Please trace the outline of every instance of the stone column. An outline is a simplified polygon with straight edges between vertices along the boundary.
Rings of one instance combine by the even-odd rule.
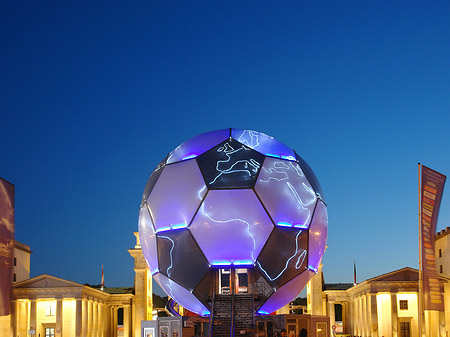
[[[365,296],[366,300],[366,326],[367,336],[372,336],[371,325],[371,313],[370,315],[371,310],[370,301],[371,301],[370,294],[366,294]]]
[[[363,295],[362,298],[362,316],[363,328],[362,335],[365,336],[370,336],[370,331],[369,322],[367,317],[368,313],[367,306],[367,295]]]
[[[117,333],[118,319],[118,309],[119,309],[116,305],[113,310],[113,336],[117,337]]]
[[[330,319],[330,336],[332,336],[332,331],[331,327],[335,324],[335,305],[334,307],[335,302],[333,301],[328,301],[328,315]]]
[[[135,233],[137,241],[135,248],[129,250],[130,255],[134,258],[135,262],[134,266],[135,276],[134,282],[135,286],[135,294],[134,298],[135,304],[135,310],[134,314],[135,318],[135,323],[134,335],[139,337],[141,333],[140,328],[140,322],[147,319],[148,314],[151,314],[152,310],[151,304],[152,302],[151,295],[152,297],[152,278],[147,266],[145,259],[144,259],[138,238],[138,233]],[[150,302],[148,299],[150,296]]]
[[[88,303],[87,299],[83,298],[82,301],[82,336],[84,337],[88,337]]]
[[[115,306],[111,306],[110,309],[110,329],[111,331],[110,336],[112,337],[116,337],[117,329],[117,324],[115,327]]]
[[[124,333],[124,337],[131,337],[130,330],[131,314],[130,305],[125,305],[123,311],[123,315]]]
[[[349,330],[349,325],[348,320],[349,316],[348,311],[348,303],[346,302],[341,302],[342,308],[342,316],[343,328],[343,332],[344,334],[348,334]]]
[[[103,303],[99,302],[98,305],[98,332],[97,337],[104,337],[104,330],[103,313]]]
[[[362,295],[361,298],[361,323],[362,321],[361,330],[361,336],[368,336],[368,324],[367,319],[366,300],[366,295]]]
[[[15,336],[19,335],[20,336],[27,336],[27,330],[29,326],[28,323],[28,302],[23,301],[21,300],[17,300],[17,309],[15,319],[16,331],[16,335],[13,336]]]
[[[392,332],[392,337],[398,337],[398,318],[397,299],[397,295],[396,293],[392,293],[391,296],[391,312]]]
[[[63,303],[62,302],[62,298],[57,298],[56,301],[56,320],[55,337],[62,337],[63,335],[63,322],[62,307]]]
[[[439,336],[441,337],[445,337],[446,335],[446,331],[445,311],[441,311],[438,313],[439,317]]]
[[[98,323],[98,302],[96,301],[95,300],[92,304],[93,308],[93,314],[92,312],[93,318],[93,328],[92,337],[98,337],[99,328]]]
[[[311,279],[308,283],[308,287],[307,290],[309,291],[308,298],[309,299],[308,306],[308,314],[315,315],[326,315],[326,309],[327,311],[326,304],[324,308],[322,286],[323,277],[322,270],[322,263],[319,267],[317,272]]]
[[[10,307],[11,305],[10,324],[10,330],[12,334],[14,337],[18,335],[18,326],[19,308],[19,304],[18,300],[11,300]]]
[[[75,322],[76,320],[75,329],[75,336],[78,337],[82,337],[83,335],[83,300],[81,299],[76,299],[76,313]]]
[[[36,330],[36,335],[38,334],[37,323],[37,307],[36,299],[33,299],[29,302],[31,302],[30,313],[30,329],[32,329]]]
[[[357,317],[356,334],[357,336],[361,336],[362,334],[362,317],[361,302],[361,298],[359,295],[355,301],[356,307],[355,313]]]
[[[369,318],[369,324],[371,329],[371,333],[372,337],[378,337],[378,320],[377,307],[377,303],[376,294],[369,294],[370,298],[369,303],[370,301]]]
[[[140,335],[136,336],[135,333],[136,328],[138,324],[135,318],[135,307],[134,298],[132,301],[131,311],[132,323],[132,331],[131,336],[136,337],[140,337]],[[138,327],[140,328],[140,321]]]
[[[351,324],[351,335],[356,336],[356,325],[355,320],[356,322],[355,305],[355,300],[353,299],[351,299],[350,304],[350,313],[351,320],[350,318]]]
[[[103,308],[103,314],[102,312],[103,318],[103,329],[104,333],[102,337],[107,337],[111,336],[110,315],[110,309],[108,305],[104,303]]]
[[[93,301],[89,299],[87,303],[88,307],[88,312],[87,316],[88,320],[88,326],[87,337],[92,337],[93,335]]]

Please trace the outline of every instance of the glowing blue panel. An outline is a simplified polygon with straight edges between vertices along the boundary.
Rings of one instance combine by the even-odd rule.
[[[160,176],[148,199],[149,209],[157,232],[170,230],[174,229],[185,228],[189,225],[203,198],[206,193],[206,187],[196,161],[192,160],[166,166]]]
[[[324,201],[325,201],[322,189],[320,184],[315,174],[311,168],[302,157],[301,157],[296,153],[295,152],[297,162],[299,163],[308,180],[316,193],[319,194],[320,198]]]
[[[309,258],[308,265],[310,269],[317,270],[321,260],[324,252],[327,239],[328,218],[327,213],[326,205],[319,200],[317,204],[311,224],[309,232]]]
[[[210,312],[192,293],[181,286],[160,273],[153,276],[154,278],[164,291],[177,303],[191,311],[200,315],[208,315]]]
[[[296,160],[294,151],[281,142],[274,138],[265,134],[254,131],[249,130],[231,129],[231,134],[232,138],[262,154],[266,155],[266,156],[284,159],[292,161]]]
[[[140,243],[142,248],[143,253],[149,267],[150,272],[153,274],[158,271],[158,266],[157,243],[156,236],[153,224],[148,211],[146,202],[140,209],[139,212],[139,223],[138,223]]]
[[[287,283],[275,291],[263,305],[258,309],[258,313],[264,314],[271,313],[284,306],[297,297],[299,293],[303,290],[309,280],[314,274],[312,271],[306,270],[298,276]]]
[[[167,161],[168,164],[190,159],[194,158],[198,156],[230,137],[230,129],[225,129],[204,133],[199,135],[183,143],[173,150],[169,155]]]
[[[265,242],[273,229],[272,223],[253,191],[248,189],[240,190],[210,190],[192,223],[190,229],[194,237],[211,265],[221,265],[244,261],[254,263]]]
[[[273,158],[266,158],[263,165],[254,189],[261,199],[264,205],[274,221],[275,225],[285,227],[292,227],[304,229],[308,228],[312,217],[317,197],[314,191],[306,178],[297,162],[286,161]]]

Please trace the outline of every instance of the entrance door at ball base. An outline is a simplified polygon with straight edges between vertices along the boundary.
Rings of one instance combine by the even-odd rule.
[[[249,286],[248,283],[248,268],[224,268],[219,270],[219,294],[237,294],[248,293]]]

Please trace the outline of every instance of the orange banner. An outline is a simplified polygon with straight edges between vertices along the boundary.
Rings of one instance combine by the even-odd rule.
[[[421,259],[422,263],[424,304],[424,310],[432,310],[445,311],[442,293],[437,273],[435,261],[435,239],[436,227],[440,204],[446,179],[446,176],[422,165],[421,190],[421,229],[421,238],[422,254]]]

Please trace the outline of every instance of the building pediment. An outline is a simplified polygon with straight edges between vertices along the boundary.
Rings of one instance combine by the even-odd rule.
[[[60,288],[72,288],[76,287],[83,288],[83,285],[70,281],[44,274],[39,276],[14,284],[14,289],[25,289]]]
[[[404,281],[402,282],[409,281],[416,281],[416,283],[419,279],[419,274],[418,270],[409,267],[405,267],[405,268],[400,269],[389,273],[377,276],[366,281],[367,282],[371,283],[372,282],[389,282]]]

